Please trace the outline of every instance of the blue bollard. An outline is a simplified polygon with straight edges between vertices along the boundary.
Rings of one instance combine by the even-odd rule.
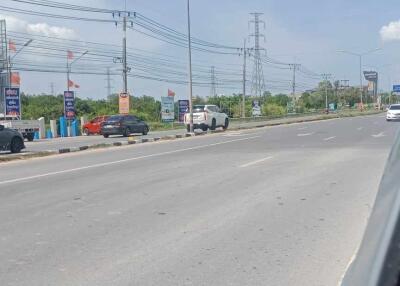
[[[39,132],[37,131],[35,131],[34,135],[34,139],[37,140],[39,139]]]
[[[46,133],[46,138],[51,139],[53,138],[53,135],[50,129],[48,129]]]
[[[67,121],[64,117],[60,117],[59,119],[60,123],[60,137],[68,137],[67,128]]]
[[[71,122],[71,136],[73,137],[77,136],[76,127],[76,120],[75,120]]]

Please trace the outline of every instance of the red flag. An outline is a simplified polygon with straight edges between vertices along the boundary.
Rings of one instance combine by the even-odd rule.
[[[72,80],[68,80],[68,87],[73,87],[74,86],[74,82]]]
[[[175,92],[169,89],[168,90],[168,96],[174,97],[175,96]]]
[[[67,59],[73,59],[74,57],[74,55],[72,51],[68,50],[67,53]]]
[[[18,72],[12,72],[11,75],[11,85],[18,86],[20,85],[20,76]]]
[[[11,40],[9,40],[9,50],[12,51],[16,52],[16,47],[15,42],[14,42]]]

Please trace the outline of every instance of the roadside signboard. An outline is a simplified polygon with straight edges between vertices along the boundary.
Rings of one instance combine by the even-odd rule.
[[[252,105],[252,116],[254,117],[261,116],[261,108],[258,100],[253,100]]]
[[[161,97],[161,120],[164,122],[173,122],[175,117],[174,112],[174,97],[170,96],[166,97]]]
[[[376,82],[378,78],[378,73],[375,71],[364,71],[363,73],[366,80]]]
[[[187,111],[188,111],[189,107],[189,100],[178,100],[179,116],[179,122],[183,122],[184,120],[184,116]]]
[[[393,85],[393,92],[400,92],[400,85]]]
[[[123,92],[119,94],[119,113],[122,114],[129,114],[130,104],[130,97],[128,93],[123,93]]]
[[[20,94],[20,88],[10,87],[4,89],[5,99],[5,106],[6,116],[13,116],[20,117],[21,115]]]
[[[75,107],[75,100],[74,91],[64,91],[64,115],[67,120],[71,120],[75,119],[76,114]]]

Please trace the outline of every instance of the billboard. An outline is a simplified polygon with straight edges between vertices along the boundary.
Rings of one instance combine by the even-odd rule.
[[[129,114],[130,104],[130,97],[128,93],[120,93],[119,96],[119,113],[122,114]]]
[[[364,71],[364,76],[366,80],[376,82],[378,78],[378,73],[375,71]]]
[[[173,122],[175,117],[174,114],[174,97],[168,96],[170,97],[161,97],[161,120],[164,122]]]
[[[260,116],[261,116],[261,108],[258,100],[253,100],[252,105],[252,115],[253,117]]]
[[[19,117],[21,116],[20,95],[20,89],[18,88],[7,87],[4,89],[5,101],[5,108],[6,116],[14,116]]]
[[[178,100],[179,117],[179,122],[183,122],[184,121],[184,117],[185,113],[189,110],[189,100]]]
[[[64,116],[67,120],[71,120],[75,119],[76,114],[75,109],[75,102],[74,91],[64,91]]]

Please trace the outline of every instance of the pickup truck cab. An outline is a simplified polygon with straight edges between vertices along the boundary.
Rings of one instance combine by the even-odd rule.
[[[5,128],[4,125],[0,125],[0,151],[10,151],[13,153],[18,153],[23,149],[25,148],[23,136],[17,131],[9,128]]]
[[[227,114],[221,112],[218,106],[214,105],[193,105],[193,128],[196,129],[200,128],[204,131],[210,130],[214,130],[218,127],[222,127],[224,130],[228,128],[229,124],[229,119]],[[186,125],[188,133],[190,130],[190,113],[186,111],[184,118],[184,124]]]

